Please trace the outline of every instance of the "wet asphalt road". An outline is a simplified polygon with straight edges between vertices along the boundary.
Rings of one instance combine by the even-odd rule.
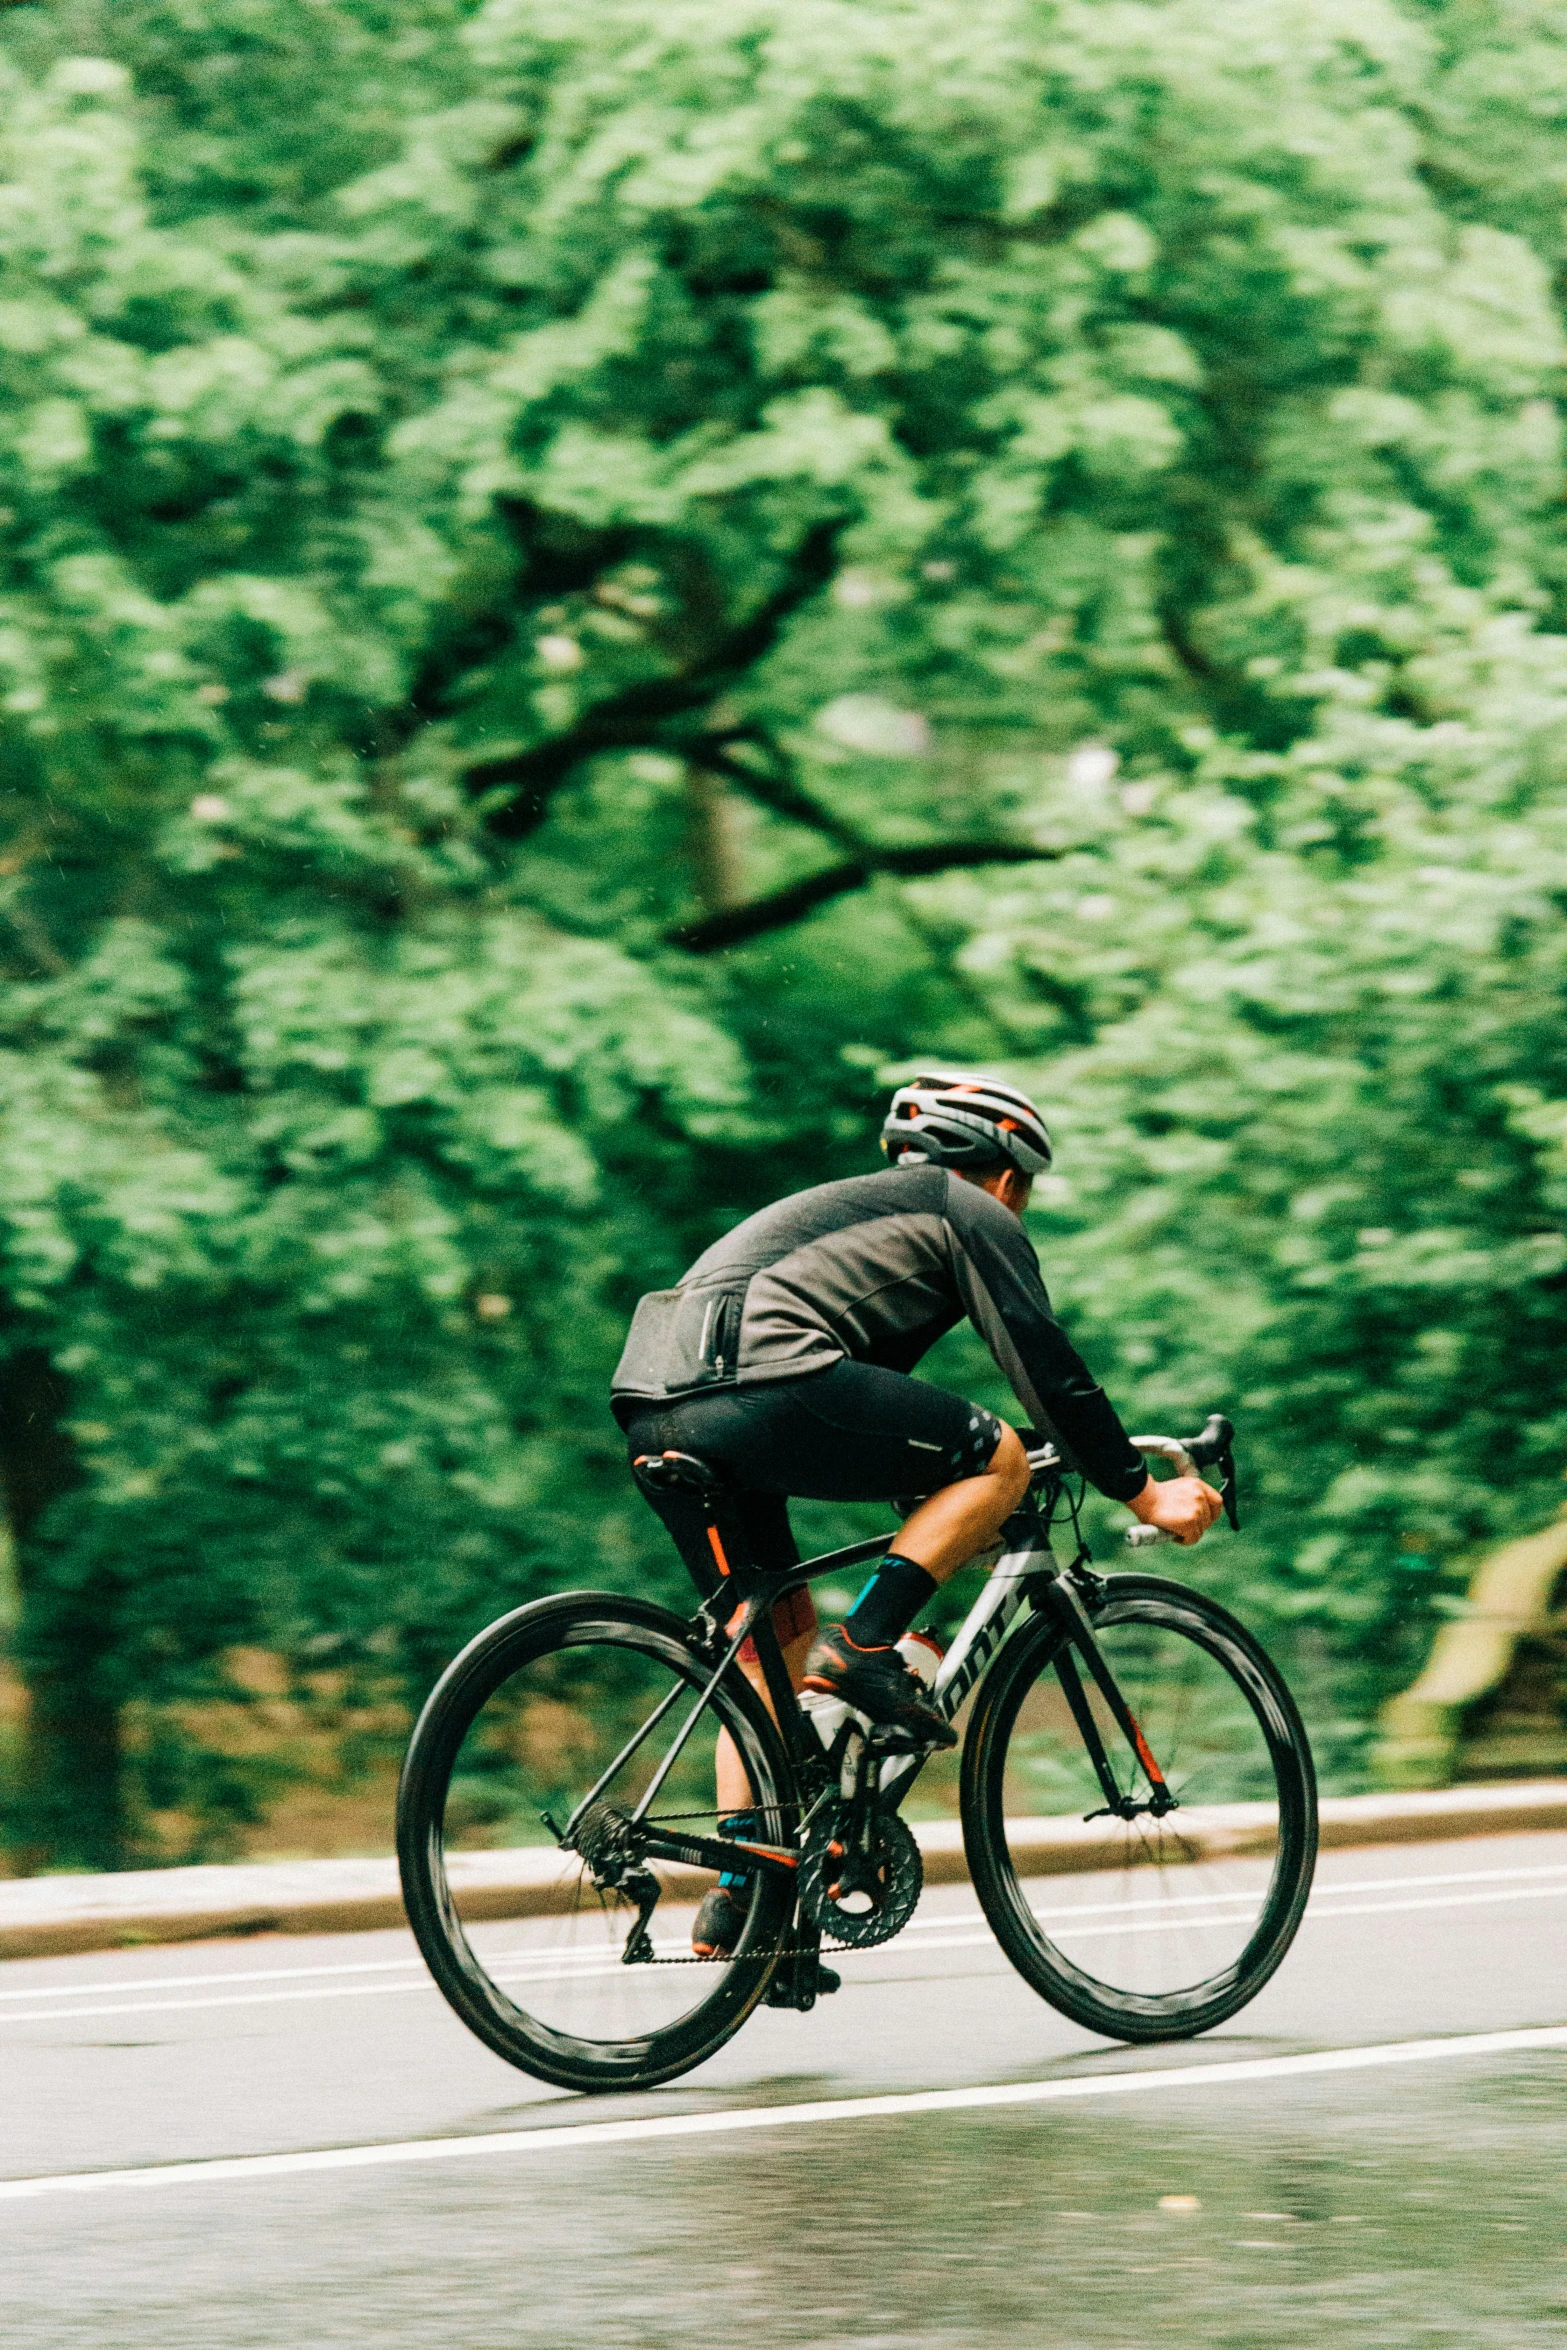
[[[934,1890],[904,1938],[847,1962],[845,1989],[806,2018],[764,2010],[718,2059],[669,2089],[607,2103],[551,2091],[512,2071],[473,2041],[422,1978],[405,1935],[264,1939],[0,1966],[0,2176],[14,2180],[340,2147],[408,2147],[416,2159],[383,2168],[292,2172],[287,2167],[0,2201],[0,2320],[7,2343],[117,2350],[292,2350],[698,2345],[956,2350],[1003,2340],[1050,2350],[1259,2350],[1567,2347],[1567,2045],[1463,2050],[1465,2037],[1567,2024],[1567,1835],[1329,1854],[1306,1926],[1283,1971],[1249,2010],[1202,2043],[1135,2052],[1092,2039],[1039,2003],[981,1932],[966,1887]],[[821,2117],[736,2129],[732,2117],[826,2101],[1197,2067],[1212,2079],[1048,2103]],[[1436,2037],[1454,2044],[1436,2060],[1300,2073],[1265,2061]],[[715,2135],[583,2143],[583,2125],[672,2115],[731,2117]],[[431,2160],[429,2144],[543,2127],[559,2144]]]

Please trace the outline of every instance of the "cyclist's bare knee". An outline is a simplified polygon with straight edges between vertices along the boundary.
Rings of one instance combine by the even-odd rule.
[[[1015,1428],[1004,1423],[1002,1434],[986,1471],[987,1478],[994,1480],[1003,1491],[1007,1513],[1017,1507],[1028,1488],[1030,1471],[1026,1450]]]

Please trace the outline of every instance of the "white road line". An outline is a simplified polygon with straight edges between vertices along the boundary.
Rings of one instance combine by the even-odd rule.
[[[1346,1904],[1332,1908],[1311,1904],[1307,1908],[1305,1923],[1396,1913],[1486,1905],[1512,1900],[1567,1896],[1567,1880],[1560,1885],[1517,1887],[1464,1895],[1447,1895],[1413,1900]],[[1058,1913],[1050,1920],[1052,1939],[1082,1940],[1094,1937],[1186,1929],[1194,1933],[1240,1922],[1232,1918],[1159,1917],[1103,1923],[1079,1929],[1059,1922],[1066,1913]]]
[[[61,2024],[119,2016],[142,2016],[318,1999],[432,1992],[435,1984],[421,1976],[409,1981],[388,1983],[311,1984],[301,1989],[248,1992],[186,2000],[135,2000],[91,2007],[43,2008],[0,2015],[0,2025]],[[566,1979],[619,1978],[623,1970],[620,1957],[588,1952],[575,1955],[540,1952],[535,1959],[522,1952],[491,1967],[496,1982],[522,1986]],[[1469,1895],[1307,1909],[1306,1924],[1394,1913],[1488,1905],[1495,1902],[1567,1896],[1566,1882],[1560,1885],[1516,1887]],[[1194,1935],[1236,1925],[1235,1919],[1194,1917],[1183,1914],[1074,1928],[1052,1919],[1052,1939],[1076,1942],[1113,1936],[1182,1931]],[[929,1937],[916,1946],[918,1952],[994,1945],[988,1925],[978,1932]],[[833,1963],[866,1956],[868,1952],[834,1948],[828,1953]]]
[[[77,1998],[123,1991],[179,1989],[220,1984],[361,1974],[410,1969],[423,1963],[416,1953],[399,1959],[257,1969],[239,1969],[158,1977],[99,1980],[75,1985],[35,1984],[28,1988],[0,1991],[0,2001],[9,2002],[44,1996]]]
[[[1567,1861],[1537,1867],[1405,1875],[1376,1880],[1317,1880],[1312,1900],[1351,1894],[1393,1892],[1441,1886],[1567,1877]],[[1183,1893],[1165,1890],[1176,1870],[1162,1872],[1158,1894],[1138,1896],[1137,1901],[1066,1903],[1050,1910],[1036,1909],[1036,1916],[1064,1917],[1130,1909],[1136,1906],[1163,1907],[1174,1902],[1205,1903],[1218,1899],[1233,1900],[1266,1890],[1267,1877],[1260,1877],[1257,1886],[1233,1894]],[[1201,1868],[1226,1864],[1196,1864]]]
[[[1305,1923],[1319,1920],[1486,1905],[1525,1899],[1567,1895],[1567,1883],[1557,1885],[1498,1888],[1487,1892],[1416,1900],[1349,1904],[1333,1909],[1308,1906]]]
[[[37,2007],[0,2015],[0,2027],[12,2023],[85,2023],[100,2016],[167,2016],[212,2007],[270,2007],[293,2000],[338,2000],[436,1988],[422,1971],[405,1983],[305,1983],[297,1990],[243,1990],[198,2000],[150,2000],[144,1995],[98,2007]],[[1166,1916],[1162,1901],[1089,1901],[1062,1911],[1033,1911],[1055,1941],[1092,1941],[1116,1934],[1201,1934],[1236,1925],[1236,1918],[1192,1918],[1184,1912]],[[1543,1901],[1567,1896],[1567,1874],[1558,1885],[1498,1885],[1474,1894],[1446,1894],[1417,1901],[1311,1901],[1303,1925],[1327,1925],[1342,1918],[1369,1918],[1442,1908],[1485,1908],[1495,1901]],[[423,1959],[389,1958],[354,1967],[266,1967],[247,1974],[160,1977],[155,1983],[110,1983],[106,1986],[41,1986],[30,1993],[5,1993],[5,1997],[76,2000],[97,1988],[142,1991],[183,1987],[183,1983],[244,1983],[329,1974],[422,1969]],[[540,1950],[515,1950],[490,1968],[499,1983],[543,1983],[621,1974],[618,1955],[591,1950]],[[976,1923],[978,1934],[927,1932],[918,1950],[974,1950],[995,1939],[977,1911],[957,1911],[944,1917],[913,1921],[929,1928]],[[1381,1878],[1325,1887],[1327,1894],[1358,1894],[1385,1885],[1455,1885],[1469,1878]],[[1257,1899],[1255,1892],[1235,1894],[1172,1894],[1169,1901],[1211,1909]],[[1121,1918],[1079,1928],[1073,1921],[1108,1909],[1121,1912]],[[832,1961],[865,1957],[865,1950],[832,1950]],[[654,1948],[684,1952],[684,1943],[664,1941]],[[1132,1908],[1155,1914],[1128,1919]]]
[[[569,2152],[645,2142],[860,2121],[1242,2085],[1469,2057],[1500,2056],[1567,2047],[1567,2024],[1507,2031],[1333,2049],[1292,2056],[1178,2065],[1094,2076],[981,2086],[587,2124],[563,2124],[460,2138],[441,2138],[0,2181],[0,2201],[32,2200],[52,2196],[279,2178],[303,2174],[543,2153],[559,2160]]]
[[[305,1989],[242,1993],[228,1996],[106,2004],[96,2007],[30,2011],[9,2014],[0,2020],[6,2026],[37,2023],[74,2024],[85,2020],[121,2016],[151,2016],[169,2013],[323,1999],[432,1991],[436,1986],[428,1979],[394,1983],[315,1985]]]
[[[0,1990],[0,2004],[45,1998],[78,1999],[113,1994],[309,1978],[349,1976],[416,1970],[424,1964],[416,1952],[404,1957],[379,1961],[341,1962],[152,1977],[97,1980],[79,1984],[34,1984],[22,1989]],[[1453,1885],[1510,1883],[1522,1878],[1567,1877],[1566,1861],[1535,1868],[1509,1868],[1399,1876],[1375,1880],[1318,1881],[1311,1915],[1324,1897]],[[1161,1893],[1128,1901],[1073,1903],[1034,1911],[1043,1922],[1180,1904],[1206,1907],[1254,1898],[1261,1886],[1232,1893]],[[982,1912],[974,1907],[913,1918],[905,1933],[939,1933],[956,1925],[983,1924]],[[658,1947],[675,1949],[681,1946],[672,1940]]]

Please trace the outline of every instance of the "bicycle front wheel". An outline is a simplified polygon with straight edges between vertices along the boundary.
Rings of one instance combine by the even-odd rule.
[[[1081,1657],[1053,1618],[1042,1614],[1010,1640],[982,1689],[963,1755],[962,1812],[973,1880],[984,1912],[1010,1960],[1043,1998],[1088,2029],[1132,2043],[1191,2036],[1216,2026],[1253,1999],[1283,1960],[1300,1922],[1314,1871],[1317,1828],[1314,1771],[1305,1731],[1285,1683],[1255,1640],[1215,1602],[1159,1577],[1111,1576],[1093,1633],[1143,1741],[1141,1756]],[[1175,1803],[1160,1816],[1149,1756]],[[1105,1772],[1132,1816],[1118,1817],[1108,1801]]]
[[[527,1605],[483,1631],[446,1671],[419,1717],[405,1761],[398,1799],[398,1856],[409,1921],[436,1982],[463,2021],[501,2057],[543,2080],[580,2091],[645,2087],[680,2075],[724,2045],[767,1991],[793,1907],[778,1878],[760,1870],[746,1880],[744,1929],[730,1957],[696,1962],[689,1946],[692,1904],[716,1877],[671,1883],[662,1863],[650,1864],[662,1887],[645,1942],[637,1934],[639,1905],[616,1886],[599,1887],[579,1854],[559,1846],[545,1817],[565,1829],[589,1798],[631,1816],[651,1793],[645,1818],[671,1834],[715,1835],[714,1748],[727,1730],[749,1775],[762,1840],[793,1843],[797,1829],[788,1763],[776,1731],[743,1676],[732,1671],[703,1699],[710,1671],[687,1647],[680,1620],[663,1609],[613,1595],[578,1593]],[[470,1929],[459,1915],[457,1892],[483,1913],[486,1878],[510,1883],[499,1905],[527,1913]],[[498,1867],[461,1856],[505,1851]],[[659,1775],[689,1721],[692,1727],[661,1781]]]

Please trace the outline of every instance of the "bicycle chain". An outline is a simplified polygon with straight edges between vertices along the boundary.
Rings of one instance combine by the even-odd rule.
[[[769,1950],[746,1952],[739,1964],[817,1954],[824,1943],[831,1949],[839,1951],[850,1947],[824,1934],[815,1946],[796,1945],[780,1946]],[[641,1966],[698,1966],[737,1963],[733,1953],[715,1953],[711,1958],[694,1955],[677,1958],[642,1957],[631,1963]],[[691,1820],[707,1820],[715,1816],[707,1811],[685,1814],[661,1814],[659,1825],[672,1825]]]
[[[738,1961],[733,1953],[716,1953],[710,1957],[691,1956],[638,1958],[634,1963],[640,1966],[698,1966],[758,1962],[819,1954],[823,1947],[840,1954],[858,1946],[834,1935],[824,1925],[816,1945],[786,1945],[763,1951],[746,1952]],[[662,1814],[659,1824],[673,1825],[690,1820],[705,1820],[715,1816],[705,1811],[687,1814]],[[825,1789],[809,1807],[806,1816],[806,1827],[820,1810],[826,1795]]]
[[[737,1963],[733,1953],[715,1953],[711,1958],[694,1955],[675,1958],[646,1957],[630,1962],[639,1966],[692,1966]],[[811,1955],[812,1945],[785,1945],[766,1950],[745,1952],[738,1963],[746,1963]],[[823,1942],[837,1952],[849,1947],[825,1932],[815,1947],[819,1950]]]
[[[812,1955],[812,1946],[782,1946],[775,1949],[738,1954],[723,1953],[708,1957],[653,1958],[634,1962],[641,1965],[656,1966],[689,1966],[759,1962],[765,1959]],[[849,1947],[834,1940],[830,1941],[826,1937],[816,1948],[826,1947],[841,1953]]]

